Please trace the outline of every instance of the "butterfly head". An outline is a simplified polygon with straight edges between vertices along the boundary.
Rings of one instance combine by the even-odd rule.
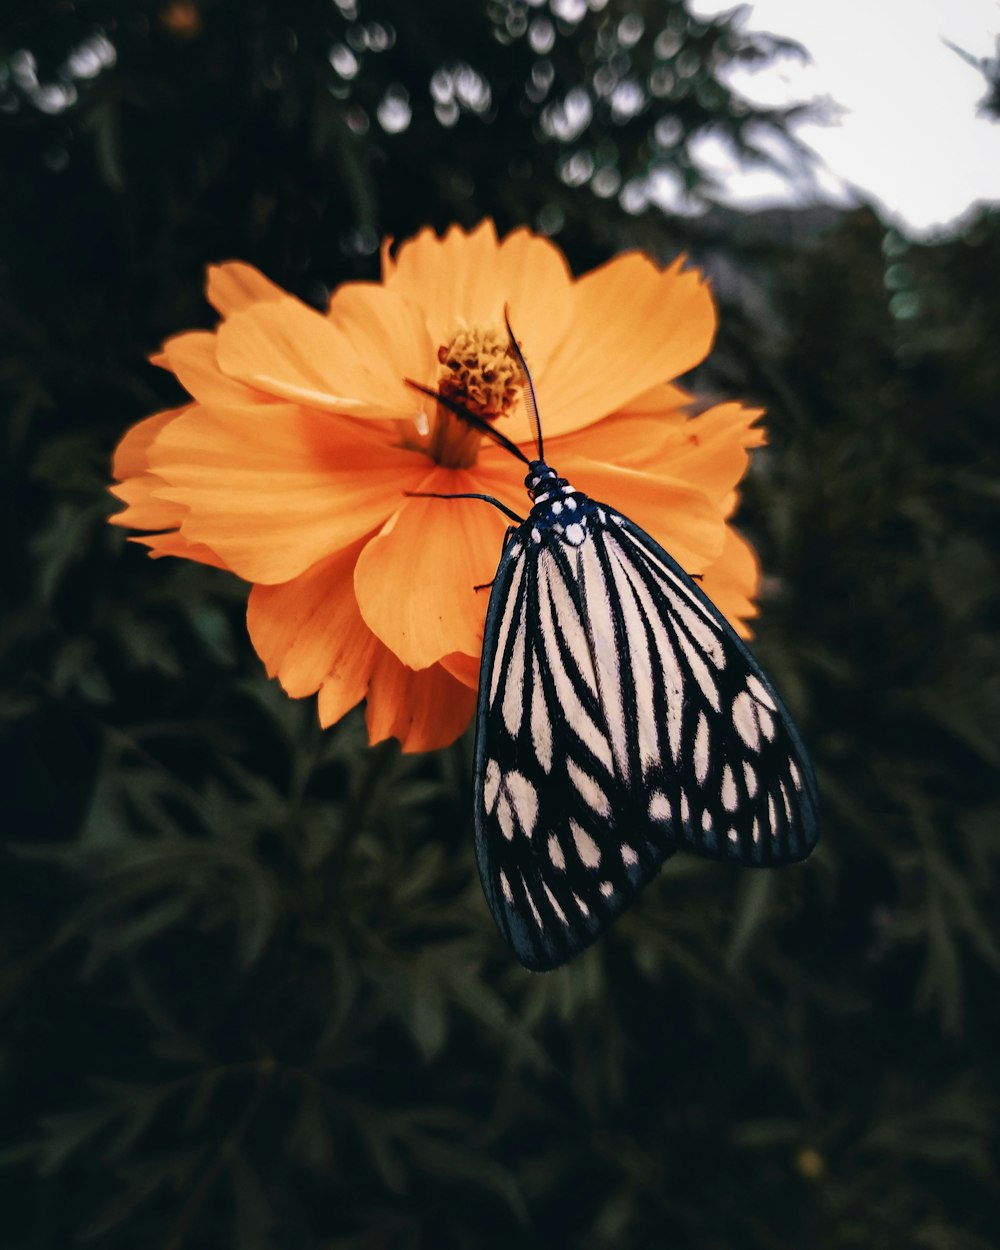
[[[533,502],[542,504],[553,496],[573,491],[573,487],[542,460],[535,460],[530,462],[524,483]]]
[[[529,520],[530,536],[533,543],[560,543],[565,546],[578,547],[587,541],[589,530],[588,522],[596,507],[591,501],[541,460],[531,461],[525,483],[533,503]]]

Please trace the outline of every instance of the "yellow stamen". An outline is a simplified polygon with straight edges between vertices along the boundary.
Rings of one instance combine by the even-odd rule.
[[[440,392],[470,412],[490,422],[506,414],[516,405],[525,380],[519,364],[510,352],[506,332],[500,328],[472,326],[460,328],[448,343],[439,348],[438,358],[444,369],[437,384]],[[442,405],[438,403],[427,450],[438,463],[451,467],[466,467],[476,462],[482,434]]]

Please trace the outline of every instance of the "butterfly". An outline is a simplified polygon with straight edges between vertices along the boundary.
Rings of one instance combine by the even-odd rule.
[[[508,322],[509,343],[526,376],[525,396],[539,451],[534,460],[488,423],[449,398],[411,382],[524,461],[531,508],[524,519],[490,496],[467,494],[436,497],[485,499],[512,519],[492,586],[485,624],[476,720],[474,807],[476,855],[484,893],[500,933],[524,967],[542,972],[567,963],[598,938],[678,849],[749,866],[779,866],[806,859],[818,840],[818,798],[813,769],[792,718],[754,657],[699,586],[656,541],[618,509],[587,497],[546,463],[530,373]]]

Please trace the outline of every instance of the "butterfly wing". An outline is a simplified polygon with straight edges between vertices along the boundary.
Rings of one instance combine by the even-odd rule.
[[[623,517],[603,537],[624,624],[624,637],[632,655],[648,646],[653,694],[647,696],[636,682],[639,728],[651,718],[658,731],[653,751],[642,762],[643,779],[649,793],[649,815],[655,826],[669,831],[687,850],[752,866],[781,866],[809,856],[818,839],[818,796],[812,765],[788,711],[753,655],[697,584],[644,530]],[[645,662],[633,659],[626,672],[635,675]]]
[[[573,555],[557,542],[532,543],[526,526],[515,534],[500,562],[487,616],[478,706],[474,788],[477,857],[484,891],[499,929],[525,967],[541,970],[555,967],[576,955],[594,940],[655,872],[671,849],[661,839],[656,847],[624,836],[642,821],[642,804],[616,768],[612,737],[624,738],[624,719],[617,717],[612,729],[604,706],[592,641],[598,628],[581,593],[581,577]]]
[[[484,890],[500,931],[526,967],[553,968],[580,953],[624,909],[678,847],[750,864],[778,864],[805,857],[816,840],[816,802],[811,770],[791,721],[753,657],[697,586],[646,533],[608,508],[578,495],[587,523],[586,541],[570,546],[551,528],[518,527],[501,560],[487,615],[478,707],[475,775],[477,856]]]

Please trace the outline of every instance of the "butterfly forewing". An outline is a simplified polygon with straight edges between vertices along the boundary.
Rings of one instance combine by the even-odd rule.
[[[476,751],[476,817],[478,858],[485,891],[500,929],[527,967],[548,968],[564,962],[592,942],[658,868],[670,848],[634,841],[623,831],[642,822],[641,804],[627,783],[627,724],[622,703],[616,696],[618,655],[607,644],[612,636],[595,625],[593,605],[583,600],[579,550],[558,544],[530,543],[530,531],[515,536],[501,561],[488,614],[482,673]]]
[[[592,942],[677,848],[761,866],[788,862],[807,856],[816,839],[816,802],[811,770],[789,717],[756,662],[700,589],[647,534],[611,509],[573,491],[556,506],[536,505],[527,521],[515,530],[500,562],[487,614],[478,710],[475,783],[477,857],[486,894],[500,930],[526,966],[542,970],[563,963]],[[564,526],[554,513],[573,506],[573,525]]]

